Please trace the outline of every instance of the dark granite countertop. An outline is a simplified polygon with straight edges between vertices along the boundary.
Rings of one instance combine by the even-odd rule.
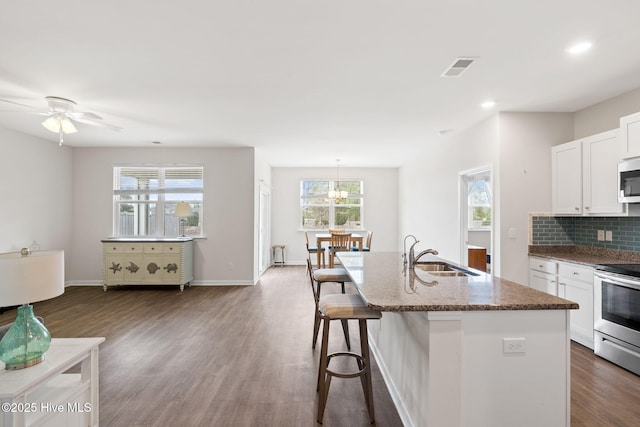
[[[191,241],[194,239],[190,237],[111,237],[100,240],[103,242],[121,242],[136,243],[173,242],[180,242]]]
[[[438,276],[419,269],[411,270],[403,268],[401,252],[345,252],[337,254],[362,296],[372,308],[384,311],[465,311],[577,309],[579,304],[475,270],[476,276]],[[434,256],[426,256],[419,261],[441,261],[450,262]]]
[[[615,264],[640,263],[640,252],[625,251],[612,249],[573,245],[559,245],[555,246],[539,245],[529,245],[529,255],[561,261],[567,261],[592,266],[599,264]]]

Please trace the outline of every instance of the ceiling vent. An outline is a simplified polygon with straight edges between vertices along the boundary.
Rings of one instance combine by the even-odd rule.
[[[445,70],[441,75],[443,77],[459,77],[477,58],[470,58],[457,58],[450,67]]]

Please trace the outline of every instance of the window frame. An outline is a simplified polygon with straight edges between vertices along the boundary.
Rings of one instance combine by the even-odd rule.
[[[467,184],[467,229],[471,231],[483,231],[492,229],[493,217],[493,199],[490,184],[481,175],[480,179],[471,179]],[[485,193],[488,199],[488,203],[481,203],[473,204],[471,201],[472,187],[479,182],[483,182],[485,187]],[[473,217],[474,209],[477,208],[488,208],[490,212],[488,225],[475,226]]]
[[[314,232],[323,231],[327,231],[330,229],[340,229],[361,231],[364,230],[364,214],[365,198],[364,181],[360,179],[344,179],[339,181],[331,179],[319,178],[317,179],[300,179],[299,184],[299,217],[301,230]],[[304,226],[304,210],[310,206],[323,207],[328,208],[328,224],[320,228],[310,228]],[[348,193],[347,200],[352,199],[360,199],[358,204],[336,202],[329,198],[329,191],[336,190],[339,183],[358,182],[360,189],[360,193]],[[336,225],[336,209],[341,207],[358,207],[360,211],[360,219],[359,224],[356,228],[350,227],[349,228]],[[327,183],[327,193],[322,193],[311,195],[304,195],[305,182],[314,182]],[[311,199],[326,200],[328,203],[319,203],[310,205],[303,202]]]
[[[200,164],[113,164],[112,210],[113,218],[112,229],[114,237],[133,238],[168,238],[180,236],[180,231],[173,236],[173,232],[167,233],[167,225],[164,220],[168,214],[166,209],[183,201],[190,204],[194,211],[194,215],[188,219],[197,218],[199,233],[186,236],[194,238],[205,238],[203,217],[204,207],[204,165]],[[156,187],[149,186],[145,188],[126,188],[123,172],[129,169],[133,175],[138,168],[138,177],[129,176],[138,183],[141,177],[148,175],[150,180],[156,180]],[[122,223],[121,206],[127,204],[133,205],[134,213],[134,220],[133,233],[122,234]],[[185,173],[183,178],[167,173],[172,169],[194,169],[194,177],[188,177],[189,173]],[[192,180],[201,182],[200,186],[180,185],[168,185],[168,181],[179,181],[181,180]],[[155,210],[155,218],[154,232],[148,232],[151,225],[151,209]],[[140,209],[145,209],[144,218],[140,217]],[[132,200],[123,199],[122,196],[131,196]],[[178,219],[178,230],[180,230],[180,219]],[[176,197],[185,194],[184,198]],[[159,215],[159,211],[165,214]]]

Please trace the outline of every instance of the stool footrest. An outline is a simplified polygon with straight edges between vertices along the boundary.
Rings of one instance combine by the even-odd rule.
[[[337,352],[327,355],[327,367],[325,371],[326,375],[331,375],[340,378],[354,378],[362,375],[366,371],[367,367],[366,361],[361,355],[351,352]],[[356,359],[358,366],[359,370],[352,372],[339,372],[329,369],[330,363],[334,357],[351,357]]]

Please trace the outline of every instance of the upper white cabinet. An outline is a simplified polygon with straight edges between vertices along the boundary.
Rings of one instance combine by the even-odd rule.
[[[552,147],[552,209],[555,214],[567,214],[576,215],[582,213],[582,145],[581,141],[576,141]]]
[[[620,118],[620,140],[621,154],[622,158],[627,158],[640,157],[640,113],[637,113]]]
[[[557,146],[552,147],[552,208],[554,214],[563,215],[624,215],[626,211],[626,205],[617,202],[617,165],[620,160],[618,136],[620,132],[616,129]]]

